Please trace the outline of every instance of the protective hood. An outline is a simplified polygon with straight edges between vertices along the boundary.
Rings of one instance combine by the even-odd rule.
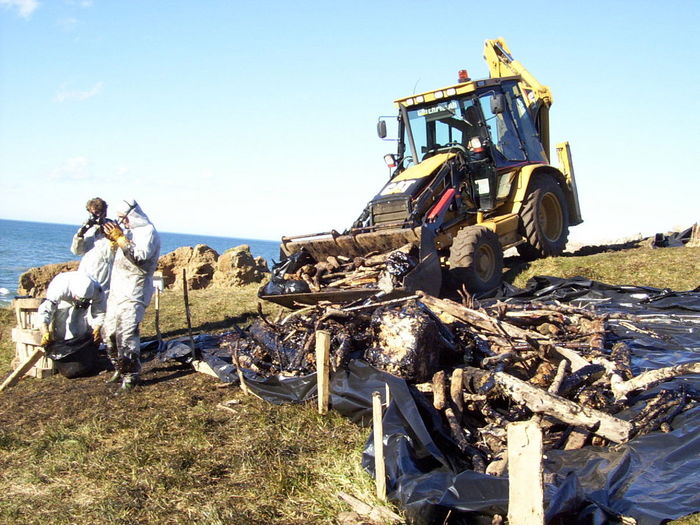
[[[74,298],[84,299],[93,298],[99,285],[91,278],[82,272],[77,271],[75,272],[68,272],[70,275],[69,287],[70,293]]]
[[[131,229],[141,227],[150,224],[150,220],[140,207],[140,206],[134,199],[130,199],[121,202],[117,207],[116,212],[117,216],[127,216],[129,220],[129,226]]]

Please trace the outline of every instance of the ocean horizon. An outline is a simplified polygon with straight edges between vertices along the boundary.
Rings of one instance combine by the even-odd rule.
[[[0,219],[0,305],[8,305],[16,295],[20,275],[31,268],[51,264],[77,260],[80,258],[70,253],[71,239],[81,225],[33,222],[7,219]],[[171,252],[180,247],[201,244],[208,246],[220,254],[231,248],[245,244],[249,246],[253,255],[263,257],[270,266],[279,259],[279,241],[240,238],[166,232],[159,231],[161,239],[161,256]]]

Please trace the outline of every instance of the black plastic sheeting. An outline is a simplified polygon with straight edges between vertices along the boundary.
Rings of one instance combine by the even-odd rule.
[[[263,378],[251,371],[243,369],[243,374],[248,388],[261,398],[273,404],[297,403],[311,400],[317,395],[316,380],[316,374],[297,377],[291,377],[275,376]],[[196,358],[206,361],[222,382],[238,384],[239,379],[229,351],[218,347],[221,336],[205,334],[194,337]],[[164,349],[159,353],[159,357],[162,361],[173,360],[190,363],[193,358],[189,338],[181,338],[168,341]]]
[[[347,369],[339,370],[331,380],[331,407],[359,424],[368,425],[371,421],[372,393],[389,387],[391,400],[383,418],[388,498],[403,509],[412,523],[489,524],[494,514],[507,515],[508,480],[463,469],[457,448],[437,412],[421,393],[403,380],[375,369],[362,360],[352,360]],[[653,432],[624,444],[601,448],[591,446],[572,451],[554,450],[546,452],[545,472],[555,473],[556,483],[546,485],[546,523],[551,524],[595,524],[618,523],[621,516],[634,517],[640,525],[656,524],[700,511],[700,405],[676,416],[670,433]],[[638,316],[642,321],[634,324],[641,332],[612,319],[608,322],[607,343],[624,340],[631,349],[634,373],[700,360],[700,291],[680,292],[644,287],[612,286],[580,278],[570,279],[535,277],[523,291],[505,285],[498,299],[508,301],[557,301],[578,306],[593,305],[598,313],[619,312]],[[261,378],[245,370],[247,385],[258,395],[269,402],[278,404],[311,400],[316,394],[315,376]],[[235,371],[228,358],[211,341],[200,342],[198,350],[223,381],[236,382]],[[664,383],[652,391],[674,384],[700,392],[700,376],[686,376]],[[370,434],[363,456],[363,466],[373,474],[373,438]],[[617,416],[624,418],[639,409],[648,393],[641,393],[636,400],[640,403]]]
[[[668,234],[656,233],[649,244],[651,248],[679,247],[683,247],[690,240],[692,233],[692,227],[679,232],[673,232]]]

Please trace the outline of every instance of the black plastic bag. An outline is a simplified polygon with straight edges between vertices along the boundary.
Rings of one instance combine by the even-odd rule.
[[[91,334],[87,334],[83,336],[62,341],[55,341],[46,347],[46,355],[53,360],[59,373],[65,377],[72,378],[87,376],[95,372],[97,367],[97,354],[99,346],[94,342]]]
[[[275,280],[274,278],[259,290],[258,296],[279,295],[298,293],[310,293],[310,288],[306,282],[299,280]]]
[[[296,272],[303,266],[309,264],[314,264],[317,262],[306,250],[302,250],[273,265],[271,271],[272,276],[270,281],[258,291],[258,296],[278,295],[302,293],[309,293],[310,289],[308,285],[305,281],[299,280],[284,279],[284,274],[292,274]]]

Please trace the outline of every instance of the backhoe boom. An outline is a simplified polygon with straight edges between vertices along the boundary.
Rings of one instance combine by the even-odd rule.
[[[484,58],[488,66],[490,78],[499,78],[516,75],[521,77],[520,86],[535,119],[535,123],[545,152],[549,159],[550,153],[549,120],[549,109],[553,102],[553,97],[549,88],[538,81],[519,61],[514,59],[504,39],[500,38],[486,40],[484,46]]]

